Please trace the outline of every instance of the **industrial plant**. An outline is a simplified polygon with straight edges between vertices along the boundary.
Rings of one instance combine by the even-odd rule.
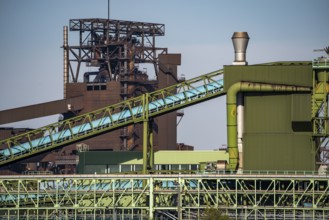
[[[167,48],[157,46],[156,40],[165,35],[165,25],[156,23],[91,18],[87,19],[71,19],[63,29],[63,99],[0,111],[0,125],[57,114],[61,115],[57,121],[39,129],[0,127],[0,219],[168,219],[203,219],[210,208],[218,211],[231,219],[329,219],[329,147],[328,108],[329,76],[329,46],[321,50],[322,56],[311,61],[294,61],[276,62],[247,65],[247,49],[250,38],[247,32],[234,32],[232,36],[234,60],[220,69],[188,80],[177,71],[183,55],[170,53]],[[177,123],[184,115],[183,109],[215,98],[226,99],[227,148],[199,151],[192,146],[177,142]],[[69,42],[72,35],[79,38]],[[76,45],[68,44],[77,41]]]

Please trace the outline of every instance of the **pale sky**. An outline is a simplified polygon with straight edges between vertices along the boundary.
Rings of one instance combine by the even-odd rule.
[[[314,53],[312,49],[319,49],[329,45],[329,0],[237,0],[233,1],[211,0],[162,0],[111,0],[110,18],[114,19],[162,23],[166,25],[166,35],[157,39],[157,47],[167,47],[169,53],[182,53],[182,64],[179,68],[179,74],[184,74],[187,79],[222,68],[226,65],[230,65],[234,58],[234,53],[231,38],[234,31],[247,31],[251,39],[247,51],[247,61],[251,64],[279,61],[309,60],[325,54]],[[69,25],[69,19],[80,18],[107,18],[107,0],[58,0],[54,1],[38,0],[23,1],[15,0],[0,0],[0,7],[0,73],[2,77],[0,81],[0,110],[56,100],[63,98],[63,51],[61,47],[63,43],[63,26]],[[193,145],[198,149],[215,149],[226,143],[226,119],[225,108],[226,96],[185,109],[185,115],[178,127],[178,142]],[[1,126],[30,127],[35,128],[57,120],[58,115],[48,118],[22,122]],[[73,37],[69,32],[70,43]]]

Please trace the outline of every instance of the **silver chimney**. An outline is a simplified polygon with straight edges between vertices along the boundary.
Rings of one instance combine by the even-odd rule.
[[[247,61],[246,60],[246,51],[248,44],[250,38],[249,37],[247,32],[234,32],[233,37],[232,35],[232,40],[235,52],[235,59],[233,63],[233,65],[248,65]]]

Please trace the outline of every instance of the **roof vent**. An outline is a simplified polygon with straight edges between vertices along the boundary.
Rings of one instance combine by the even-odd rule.
[[[233,63],[233,65],[248,65],[247,61],[246,60],[246,51],[248,44],[250,38],[249,37],[247,32],[234,32],[233,37],[232,35],[232,40],[235,52],[235,59]]]

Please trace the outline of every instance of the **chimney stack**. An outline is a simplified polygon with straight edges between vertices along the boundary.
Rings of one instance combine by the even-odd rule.
[[[248,65],[248,63],[246,60],[246,51],[248,44],[250,38],[249,37],[247,32],[234,32],[233,37],[232,35],[232,40],[235,52],[235,59],[233,63],[233,65]]]

